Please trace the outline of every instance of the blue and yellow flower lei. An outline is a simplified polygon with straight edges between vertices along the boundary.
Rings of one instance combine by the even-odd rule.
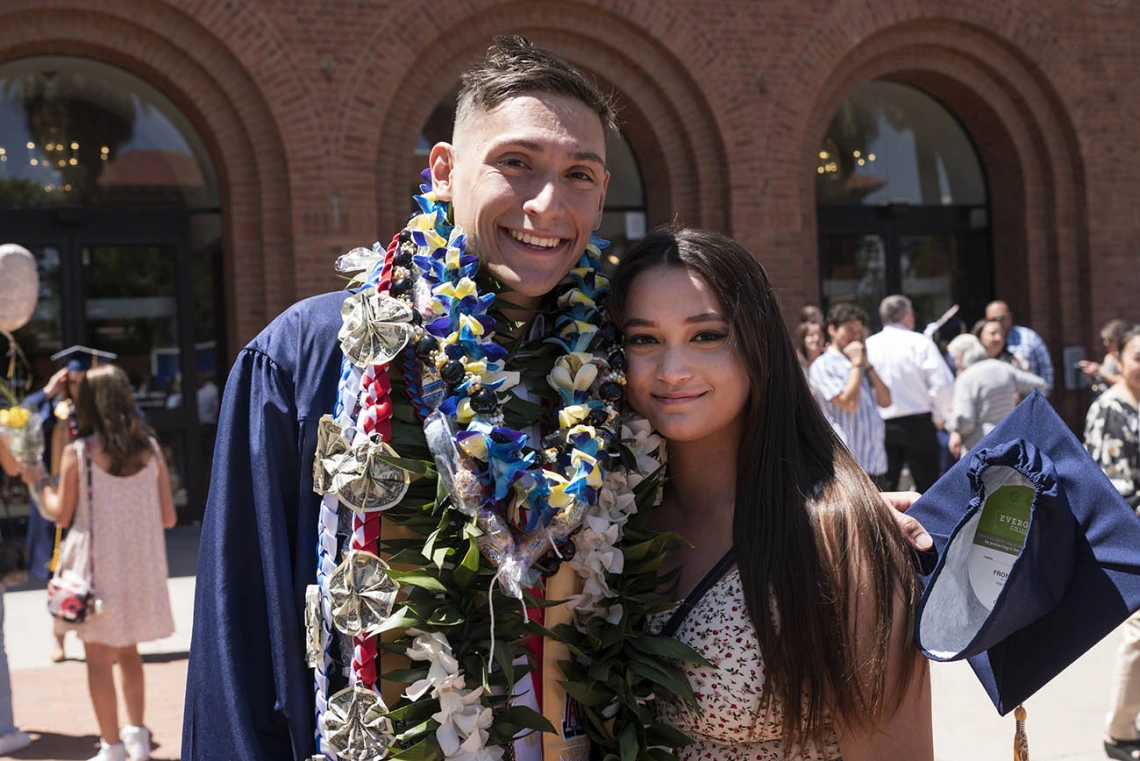
[[[419,361],[413,391],[422,415],[429,418],[434,409],[449,420],[456,462],[452,463],[454,496],[461,510],[478,514],[481,551],[500,568],[503,586],[517,598],[536,575],[529,570],[532,562],[568,539],[597,500],[625,386],[623,357],[603,312],[610,281],[601,273],[600,252],[608,243],[594,237],[556,292],[556,307],[545,315],[554,325],[547,343],[556,350],[546,379],[559,399],[554,414],[559,429],[542,440],[541,450],[528,446],[531,436],[504,423],[498,393],[519,383],[519,375],[503,368],[508,351],[494,341],[496,295],[480,289],[477,278],[479,258],[467,252],[467,237],[453,224],[450,206],[424,185],[415,199],[420,208],[400,236],[390,294],[411,304],[419,321],[410,350]]]

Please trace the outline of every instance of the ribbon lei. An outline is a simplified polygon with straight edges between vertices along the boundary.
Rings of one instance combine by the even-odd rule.
[[[392,438],[390,391],[391,387],[388,375],[388,364],[368,366],[361,381],[361,412],[358,425],[365,435],[376,433],[387,443]],[[378,690],[376,661],[378,652],[376,636],[364,634],[353,637],[352,684],[361,684],[372,690]],[[380,514],[376,512],[362,513],[354,511],[351,549],[379,555],[380,523]],[[390,289],[393,268],[392,255],[398,242],[394,239],[388,249],[375,287],[378,292],[385,293]]]

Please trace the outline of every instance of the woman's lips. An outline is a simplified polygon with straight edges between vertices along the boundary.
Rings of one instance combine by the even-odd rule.
[[[680,406],[702,398],[708,392],[686,392],[682,393],[653,394],[654,399],[660,404],[664,406]]]

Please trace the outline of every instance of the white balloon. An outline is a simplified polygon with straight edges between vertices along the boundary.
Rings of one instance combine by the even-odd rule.
[[[0,244],[0,330],[14,332],[27,323],[32,317],[39,296],[39,282],[37,264],[34,256],[25,248],[16,244]]]

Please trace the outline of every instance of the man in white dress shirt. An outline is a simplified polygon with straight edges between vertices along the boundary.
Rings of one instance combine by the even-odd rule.
[[[952,398],[953,376],[936,346],[929,338],[915,331],[915,317],[911,301],[900,294],[883,299],[879,309],[884,328],[866,340],[868,358],[890,390],[892,403],[879,411],[885,422],[885,443],[888,461],[884,490],[895,491],[904,463],[909,467],[917,491],[926,492],[940,475],[939,450],[936,425],[947,418]]]

